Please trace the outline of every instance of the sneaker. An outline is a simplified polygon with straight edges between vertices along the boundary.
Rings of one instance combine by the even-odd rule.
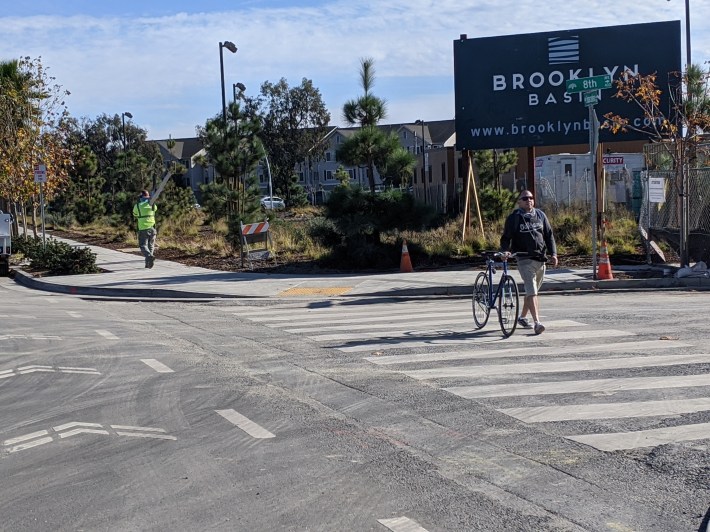
[[[534,329],[535,334],[538,335],[544,332],[545,330],[545,326],[541,323],[539,322],[535,324]]]
[[[152,256],[147,259],[147,268],[151,269],[154,266],[155,258],[156,257]]]
[[[517,322],[519,326],[523,328],[528,329],[532,328],[532,326],[528,318],[523,317],[519,317]]]

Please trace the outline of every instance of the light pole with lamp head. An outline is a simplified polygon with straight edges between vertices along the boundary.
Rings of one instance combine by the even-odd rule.
[[[423,186],[424,196],[426,199],[426,192],[427,188],[426,179],[426,153],[425,132],[424,128],[425,122],[420,119],[415,121],[415,124],[421,125],[421,131],[422,153],[422,180]]]
[[[223,115],[223,124],[226,129],[226,101],[225,90],[224,75],[223,54],[222,49],[226,48],[233,53],[237,53],[237,48],[235,44],[229,41],[225,41],[223,42],[219,42],[220,62],[221,82],[222,107]]]
[[[244,84],[240,82],[238,82],[233,84],[233,97],[235,104],[237,100],[237,90],[238,88],[240,92],[240,96],[246,89],[246,88]]]
[[[123,144],[123,148],[124,152],[126,151],[127,147],[127,143],[125,131],[125,118],[126,116],[130,119],[134,118],[130,112],[122,112],[121,116],[122,118],[122,130]]]
[[[238,94],[242,95],[246,88],[244,84],[240,82],[236,82],[238,83],[233,83],[233,100],[236,106],[237,96],[237,88],[241,92]],[[234,117],[235,134],[236,134],[237,120],[236,114]],[[246,188],[246,183],[240,178],[245,190]],[[226,130],[226,114],[225,116],[225,132]],[[240,203],[241,206],[241,200]]]

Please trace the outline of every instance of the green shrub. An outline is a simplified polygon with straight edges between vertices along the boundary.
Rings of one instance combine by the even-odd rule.
[[[46,225],[55,229],[67,229],[72,227],[77,221],[73,213],[69,212],[68,213],[54,212],[48,212],[45,217]]]
[[[339,245],[342,241],[342,236],[338,231],[333,221],[322,217],[317,217],[308,221],[307,224],[306,229],[311,238],[322,246],[331,248]]]
[[[102,197],[92,197],[90,198],[78,198],[75,202],[74,210],[77,222],[82,225],[87,225],[103,217],[106,213],[105,204]]]
[[[484,220],[492,221],[497,220],[507,215],[515,208],[518,195],[518,192],[505,189],[498,190],[490,186],[486,186],[479,192],[479,202],[481,210],[481,215]]]
[[[379,194],[374,194],[358,186],[351,187],[335,187],[326,205],[326,219],[331,223],[321,222],[311,229],[315,239],[333,251],[323,260],[327,266],[340,267],[348,269],[375,268],[389,268],[395,266],[401,256],[396,244],[381,242],[381,235],[389,231],[418,230],[428,226],[436,219],[437,215],[434,209],[418,201],[411,195],[394,188]]]
[[[27,255],[30,260],[30,267],[37,270],[47,271],[49,274],[56,275],[79,274],[98,273],[99,269],[96,265],[96,254],[91,252],[89,248],[74,247],[64,242],[50,238],[43,244],[40,240],[29,247]]]
[[[42,246],[42,239],[40,238],[24,234],[12,239],[12,249],[14,253],[19,253],[27,257],[31,256],[37,246]]]

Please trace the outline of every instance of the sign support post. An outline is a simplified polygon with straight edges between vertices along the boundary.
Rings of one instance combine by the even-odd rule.
[[[595,166],[596,162],[596,154],[598,142],[598,122],[595,110],[593,105],[589,105],[589,122],[590,170],[592,177],[590,212],[591,235],[592,245],[592,275],[593,279],[597,278],[597,178],[597,174]]]
[[[37,164],[39,165],[35,165],[34,172],[34,182],[39,183],[40,191],[41,218],[42,228],[42,236],[43,246],[47,245],[46,244],[45,217],[45,208],[44,201],[43,186],[47,179],[46,165],[42,164]]]
[[[589,108],[589,124],[590,170],[593,177],[590,211],[592,250],[592,268],[593,278],[597,279],[597,242],[598,220],[596,155],[598,150],[599,132],[599,122],[596,115],[595,105],[599,102],[599,90],[612,88],[612,77],[608,74],[583,78],[571,79],[566,81],[566,93],[583,93],[584,104]]]

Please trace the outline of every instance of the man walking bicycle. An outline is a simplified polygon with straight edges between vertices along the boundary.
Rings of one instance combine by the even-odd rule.
[[[154,253],[157,234],[155,227],[155,214],[158,207],[150,202],[150,194],[148,190],[143,190],[140,195],[139,200],[133,208],[133,216],[137,219],[139,247],[145,258],[145,268],[152,268],[155,260]]]
[[[551,226],[543,211],[534,208],[534,197],[530,191],[525,190],[520,193],[518,201],[518,208],[510,214],[506,220],[503,234],[501,238],[501,250],[508,253],[513,252],[526,254],[517,258],[518,269],[524,284],[525,292],[524,303],[518,323],[523,328],[534,328],[535,334],[540,334],[545,331],[545,326],[540,322],[538,293],[544,279],[545,265],[549,257],[555,267],[558,263],[556,244]],[[529,311],[533,321],[532,326],[527,317]]]

